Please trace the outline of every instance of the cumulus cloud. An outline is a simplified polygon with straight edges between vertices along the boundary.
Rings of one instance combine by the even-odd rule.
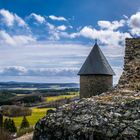
[[[67,21],[67,19],[63,17],[59,17],[52,15],[48,17],[52,20],[54,20],[53,24],[46,21],[44,16],[33,13],[26,17],[32,18],[35,20],[24,20],[20,17],[15,14],[3,9],[0,12],[0,18],[2,22],[0,24],[6,24],[9,28],[4,28],[0,30],[0,46],[16,46],[14,47],[1,47],[3,51],[0,56],[1,61],[0,62],[0,66],[3,66],[0,69],[0,76],[6,75],[13,76],[11,75],[20,76],[35,76],[39,77],[50,76],[65,76],[71,78],[71,76],[76,76],[78,71],[89,53],[93,45],[85,45],[74,43],[73,40],[83,41],[82,38],[86,38],[92,41],[98,38],[100,47],[109,61],[116,73],[115,80],[116,82],[119,78],[120,74],[122,70],[124,51],[124,42],[126,37],[139,36],[140,34],[140,11],[130,17],[125,18],[120,20],[110,21],[105,20],[101,20],[97,22],[98,28],[89,25],[75,29],[70,27],[69,23],[66,22],[62,24],[55,24],[55,21]],[[15,30],[19,27],[24,26],[28,23],[28,27],[32,30],[27,34],[21,33],[21,30],[18,30],[18,34]],[[4,57],[13,55],[10,59]],[[13,25],[14,32],[10,32]],[[41,39],[42,33],[46,37]],[[71,42],[67,44],[64,40]],[[18,66],[9,66],[11,65],[20,65]]]
[[[59,40],[62,36],[63,32],[67,29],[67,26],[63,25],[58,26],[52,25],[54,24],[47,23],[48,28],[48,32],[50,36],[49,39],[52,40]],[[64,35],[64,37],[65,37],[65,36]]]
[[[125,20],[115,21],[109,22],[111,21],[107,21],[101,20],[103,21],[98,21],[98,25],[102,28],[101,29],[116,30],[121,27],[123,27],[126,21]]]
[[[55,30],[56,27],[52,24],[48,23],[47,24],[48,28],[51,30]]]
[[[0,56],[0,59],[4,61],[0,61],[0,66],[4,66],[0,69],[0,76],[21,76],[42,77],[46,76],[47,77],[56,77],[54,76],[66,77],[72,80],[72,75],[78,82],[78,78],[77,75],[78,71],[84,62],[89,53],[92,48],[92,45],[84,45],[77,43],[53,42],[45,42],[39,41],[41,42],[36,42],[32,44],[28,44],[21,47],[14,47],[11,49],[7,49],[7,47]],[[105,47],[101,47],[105,55],[111,63],[113,67],[114,63],[114,59],[116,60],[123,59],[119,57],[123,56],[122,55],[120,49],[112,49]],[[5,48],[0,47],[0,51],[1,51]],[[38,78],[35,78],[36,82],[38,81]],[[10,66],[12,65],[20,65],[18,66]],[[61,79],[61,80],[66,82],[67,80],[66,81]],[[9,56],[10,57],[5,57],[5,56]]]
[[[1,46],[3,43],[4,47],[7,43],[7,45],[13,45],[11,46],[15,45],[15,41],[13,39],[9,34],[2,30],[0,30],[0,42]]]
[[[6,76],[4,75],[9,76],[45,76],[49,77],[54,76],[75,76],[77,74],[78,70],[79,69],[73,68],[60,68],[62,69],[58,68],[56,69],[48,68],[50,69],[46,68],[30,69],[28,69],[22,66],[7,66],[9,67],[0,68],[0,76]]]
[[[67,21],[67,19],[61,16],[50,15],[49,17],[51,20],[62,21]]]
[[[39,69],[35,69],[33,71],[33,69],[28,71],[29,76],[30,74],[36,76],[49,76],[47,77],[54,76],[69,76],[67,77],[72,76],[76,76],[76,75],[78,71],[78,69],[74,68],[64,68],[50,69],[43,68]]]
[[[13,46],[20,46],[31,43],[31,42],[35,42],[37,40],[35,38],[29,35],[30,36],[22,35],[12,35],[14,36],[9,35],[6,31],[2,30],[0,30],[0,44],[4,46],[10,46],[8,45]]]
[[[58,26],[57,29],[61,31],[63,31],[67,29],[68,28],[64,25],[60,25],[62,26]]]
[[[128,25],[131,29],[130,30],[133,35],[135,35],[139,36],[140,34],[140,12],[135,13],[137,14],[132,15],[128,21]]]
[[[18,47],[18,45],[23,45],[33,43],[37,40],[33,37],[31,36],[19,35],[15,35],[17,36],[13,36],[13,39]]]
[[[10,76],[19,76],[23,75],[27,73],[27,69],[21,66],[7,66],[9,67],[0,68],[0,75],[2,75],[5,76],[3,75]]]
[[[31,13],[29,17],[29,18],[33,18],[38,22],[42,24],[43,23],[46,21],[44,17],[40,15],[33,13]]]
[[[71,34],[70,37],[75,38],[81,36],[85,37],[86,38],[92,39],[96,39],[100,40],[102,44],[106,44],[111,46],[112,44],[112,48],[114,46],[120,46],[120,43],[124,42],[125,38],[127,37],[131,37],[129,33],[124,33],[119,31],[107,30],[101,30],[103,29],[98,30],[94,28],[93,28],[90,26],[86,26],[82,28],[79,32]]]
[[[26,26],[26,24],[24,20],[20,17],[17,15],[12,13],[7,10],[3,9],[1,9],[0,12],[0,16],[1,22],[2,22],[8,26],[14,26],[12,25],[17,24],[19,26]]]

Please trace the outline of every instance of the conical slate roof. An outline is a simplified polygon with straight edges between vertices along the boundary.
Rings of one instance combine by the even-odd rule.
[[[108,62],[104,55],[99,47],[97,43],[95,43],[95,44],[89,55],[86,60],[79,72],[78,75],[91,75],[95,74],[94,75],[98,74],[109,75],[115,75],[115,74]]]

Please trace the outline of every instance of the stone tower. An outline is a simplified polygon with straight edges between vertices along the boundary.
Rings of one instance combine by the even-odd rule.
[[[79,76],[80,74],[80,97],[83,98],[87,98],[92,96],[102,94],[100,93],[105,92],[112,87],[113,81],[113,75],[115,75],[115,74],[108,62],[104,55],[100,49],[97,43],[95,43],[95,44],[89,55],[83,65],[78,74]]]
[[[126,48],[125,49],[124,66],[124,70],[121,77],[120,78],[118,85],[119,89],[135,90],[139,90],[140,92],[140,38],[126,38],[125,43]]]

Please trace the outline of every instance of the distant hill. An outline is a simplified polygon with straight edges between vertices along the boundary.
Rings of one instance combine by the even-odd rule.
[[[13,82],[0,82],[0,90],[7,89],[11,89],[9,90],[14,89],[14,90],[17,89],[30,89],[28,90],[32,89],[30,90],[43,89],[60,89],[75,88],[79,88],[79,84],[75,83],[36,83],[20,82],[15,82],[11,81]]]

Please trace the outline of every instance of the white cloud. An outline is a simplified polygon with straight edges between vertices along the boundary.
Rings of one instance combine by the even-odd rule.
[[[50,30],[55,30],[55,26],[53,24],[47,23],[47,27],[48,26]]]
[[[74,33],[69,36],[75,38],[77,38],[75,37],[82,36],[86,38],[92,39],[96,39],[100,40],[102,44],[104,44],[109,45],[113,47],[116,46],[116,47],[120,46],[120,43],[124,42],[125,38],[127,37],[131,37],[129,33],[124,33],[119,31],[107,30],[98,30],[89,26],[86,26],[82,28],[78,33]]]
[[[98,25],[102,28],[101,29],[116,30],[119,28],[124,26],[125,22],[125,20],[115,21],[109,22],[111,21],[107,21],[101,20],[103,21],[98,21]]]
[[[29,35],[30,36],[22,35],[12,35],[14,36],[9,35],[6,31],[2,30],[0,30],[0,44],[3,46],[10,46],[8,45],[13,46],[20,46],[31,43],[31,42],[35,42],[36,39],[33,37]]]
[[[17,24],[19,26],[27,26],[24,20],[17,15],[12,13],[7,10],[3,9],[1,9],[0,12],[0,16],[1,22],[2,22],[8,26],[14,26],[12,25]]]
[[[58,69],[54,68],[53,69],[51,68],[52,69],[45,68],[42,68],[38,69],[33,69],[28,71],[28,75],[41,76],[49,76],[47,77],[56,76],[69,76],[67,77],[72,76],[76,76],[78,72],[78,69],[74,68],[56,68]]]
[[[68,28],[64,25],[60,25],[62,26],[58,26],[57,29],[63,31],[67,29]]]
[[[58,26],[52,24],[47,22],[45,18],[41,15],[38,15],[34,13],[30,14],[35,20],[30,20],[29,25],[33,25],[32,22],[35,21],[35,23],[42,23],[37,26],[30,27],[32,32],[25,34],[20,32],[12,33],[7,30],[0,30],[0,45],[5,47],[0,48],[2,52],[0,56],[0,66],[3,66],[0,70],[0,75],[8,75],[10,76],[15,74],[17,76],[35,76],[39,77],[50,76],[65,76],[71,78],[70,76],[75,76],[76,78],[77,73],[90,51],[92,46],[73,43],[72,40],[68,43],[62,41],[63,38],[67,39],[74,39],[79,37],[81,40],[81,37],[87,38],[91,40],[98,39],[100,47],[107,58],[113,67],[116,73],[115,80],[116,82],[119,78],[120,74],[122,70],[123,59],[124,53],[124,42],[126,37],[131,37],[130,33],[125,31],[128,27],[133,35],[140,35],[140,11],[128,18],[116,21],[107,21],[103,20],[98,22],[98,29],[91,26],[87,26],[81,27],[77,29],[73,29],[68,25],[66,24]],[[9,11],[2,9],[0,12],[0,17],[3,23],[10,27],[14,25],[22,26],[27,23],[15,14],[9,12]],[[37,41],[36,34],[41,30],[43,30],[42,34],[46,36],[51,40],[49,41]],[[65,17],[57,17],[52,14],[49,18],[56,21],[66,21]],[[77,32],[71,32],[71,33],[66,30],[67,28],[73,30],[77,30]],[[11,56],[10,59],[4,56]],[[38,34],[39,38],[42,35]],[[56,41],[54,40],[60,40],[60,42]],[[124,26],[125,30],[122,30]],[[9,47],[14,46],[16,47]]]
[[[3,75],[10,76],[17,76],[18,75],[19,76],[23,75],[27,73],[27,69],[25,67],[21,66],[7,66],[9,67],[0,68],[0,75],[1,75],[5,76]]]
[[[54,41],[61,39],[60,38],[60,33],[58,29],[53,25],[52,24],[48,24],[49,30],[48,31],[49,35],[48,39]]]
[[[50,15],[49,17],[51,20],[62,21],[67,21],[67,19],[61,16]]]
[[[139,36],[140,34],[140,12],[135,13],[137,14],[132,15],[128,21],[128,25],[131,29],[130,30],[133,35],[135,35]]]
[[[33,37],[29,35],[30,36],[20,35],[15,35],[17,36],[13,36],[13,40],[15,41],[16,45],[23,45],[32,43],[36,41],[37,40]]]
[[[3,45],[1,44],[7,45],[5,44],[9,45],[13,45],[11,46],[15,45],[15,41],[13,39],[9,34],[2,30],[0,30],[0,44]]]
[[[22,66],[8,66],[6,67],[1,67],[0,70],[0,76],[6,76],[4,75],[9,76],[45,76],[49,77],[54,76],[76,76],[78,72],[78,69],[76,68],[52,68],[54,69],[50,68],[49,69],[47,68],[40,68],[32,69],[28,69]]]
[[[92,45],[85,45],[73,43],[55,42],[49,41],[51,42],[44,42],[42,41],[38,42],[36,41],[36,42],[23,45],[22,44],[22,47],[15,46],[17,47],[2,47],[0,48],[0,52],[2,52],[0,56],[0,67],[1,65],[0,72],[0,76],[19,76],[31,76],[30,78],[35,76],[36,77],[35,81],[37,82],[39,77],[52,77],[58,76],[63,77],[69,77],[69,82],[71,82],[72,78],[72,76],[75,77],[75,81],[78,81],[77,73],[80,68],[84,62],[90,51],[92,47]],[[108,59],[109,57],[109,61],[120,60],[120,55],[122,56],[120,49],[121,48],[114,48],[110,49],[110,47],[108,47],[100,46],[103,51],[103,52]],[[67,80],[62,78],[61,81],[66,82]],[[9,57],[4,57],[7,56]]]
[[[0,14],[2,17],[2,21],[9,26],[12,26],[14,22],[14,15],[9,12],[9,11],[2,9],[0,10]]]
[[[63,31],[64,31],[68,28],[64,25],[61,25],[56,27],[55,25],[48,23],[47,24],[48,28],[48,32],[50,36],[49,39],[52,40],[58,40],[62,37]]]
[[[112,78],[114,78],[113,82],[114,80],[114,84],[117,84],[123,71],[123,68],[119,66],[115,67],[112,67],[116,75]]]
[[[123,15],[123,16],[127,21],[128,17],[127,15]]]
[[[21,26],[27,26],[27,25],[24,20],[15,14],[14,17],[15,15],[15,23],[16,21],[18,25]]]
[[[44,17],[40,15],[33,13],[31,13],[29,17],[33,17],[36,21],[42,24],[43,23],[46,21]]]

